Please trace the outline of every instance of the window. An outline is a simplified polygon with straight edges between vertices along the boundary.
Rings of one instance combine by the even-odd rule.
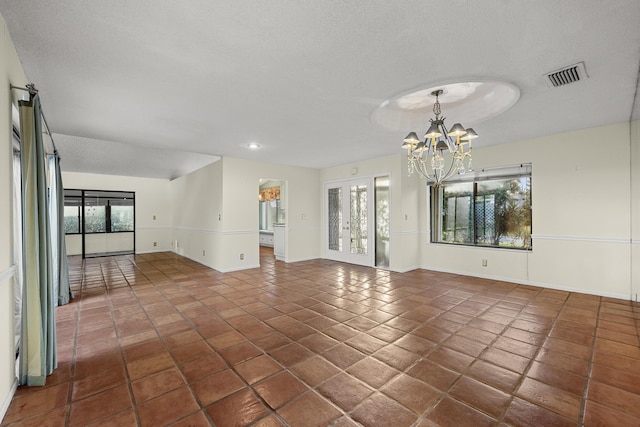
[[[432,219],[431,242],[504,248],[531,249],[531,172],[530,165],[522,165],[518,167],[489,171],[482,171],[468,180],[443,184],[439,188],[431,187],[431,205]]]
[[[83,232],[87,234],[98,233],[133,232],[135,220],[134,192],[120,192],[73,190],[65,190],[64,223],[66,234],[79,234]]]

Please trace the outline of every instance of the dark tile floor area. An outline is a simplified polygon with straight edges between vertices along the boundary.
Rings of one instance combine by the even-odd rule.
[[[223,274],[171,253],[110,257],[87,260],[71,259],[71,276],[76,299],[70,304],[56,309],[59,367],[42,388],[19,388],[1,425],[200,426],[445,426],[640,426],[640,307],[632,302],[422,270],[401,274],[324,260],[287,264],[274,260],[272,250],[261,248],[261,268]]]

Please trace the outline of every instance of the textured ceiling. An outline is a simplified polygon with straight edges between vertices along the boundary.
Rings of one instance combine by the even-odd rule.
[[[177,151],[184,153],[185,165],[196,160],[198,154],[258,159],[269,162],[320,168],[399,152],[400,142],[409,130],[420,132],[426,129],[389,130],[372,120],[372,113],[386,100],[412,89],[466,79],[499,80],[519,87],[521,99],[505,113],[473,126],[481,136],[473,146],[503,143],[577,129],[627,121],[631,114],[640,60],[640,0],[542,0],[526,2],[506,0],[464,2],[407,0],[401,2],[352,0],[291,1],[138,0],[134,2],[94,0],[2,0],[0,9],[29,79],[40,89],[44,110],[62,156],[64,169],[131,175],[159,176],[158,168],[166,167],[163,177],[171,178],[195,165],[182,167]],[[552,90],[546,85],[543,74],[584,60],[590,79]],[[263,146],[260,151],[249,151],[245,145],[254,140]],[[465,124],[465,117],[454,117],[443,108],[445,117]]]

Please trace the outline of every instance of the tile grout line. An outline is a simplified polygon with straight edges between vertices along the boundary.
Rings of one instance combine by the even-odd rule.
[[[583,426],[586,413],[586,406],[588,398],[594,361],[598,335],[598,330],[602,308],[602,297],[598,297],[598,308],[594,330],[593,341],[591,349],[583,392],[581,398],[581,403],[579,411],[578,426]]]

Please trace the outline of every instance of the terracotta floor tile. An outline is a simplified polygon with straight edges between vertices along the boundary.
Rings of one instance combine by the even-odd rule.
[[[215,403],[207,408],[207,412],[217,427],[221,427],[244,426],[264,417],[271,411],[248,389],[244,389],[226,398]]]
[[[59,366],[44,387],[19,387],[2,424],[56,426],[65,424],[100,425],[207,425],[248,424],[263,427],[290,425],[411,425],[415,427],[497,425],[502,427],[586,425],[640,425],[640,318],[638,306],[633,302],[424,270],[398,273],[324,260],[311,260],[294,263],[275,262],[272,249],[261,248],[260,268],[223,274],[169,252],[88,259],[70,258],[72,286],[77,298],[69,305],[56,308]]]
[[[191,387],[194,391],[199,401],[205,406],[215,402],[241,389],[245,386],[244,382],[231,370],[226,370],[219,373],[211,375],[199,381],[192,383]]]
[[[594,337],[592,335],[583,333],[575,330],[562,327],[554,327],[549,334],[550,337],[563,340],[572,343],[582,346],[590,348],[592,346]]]
[[[503,350],[530,359],[536,354],[538,350],[538,346],[527,343],[513,338],[507,337],[503,335],[495,340],[491,347]]]
[[[558,414],[542,407],[515,397],[508,408],[503,420],[513,427],[538,427],[543,426],[572,427],[576,427],[576,422],[569,419],[565,418]]]
[[[321,384],[317,389],[322,394],[328,398],[339,407],[346,411],[350,411],[363,401],[367,397],[372,394],[374,390],[369,387],[364,383],[349,375],[342,373]]]
[[[545,364],[534,362],[531,366],[527,373],[527,376],[549,385],[556,387],[579,396],[583,394],[586,378],[558,368]]]
[[[343,324],[337,324],[323,330],[323,333],[339,341],[345,341],[359,334],[361,332],[356,329],[350,327]]]
[[[117,368],[87,376],[77,381],[73,381],[72,400],[78,400],[111,388],[117,385],[124,384],[127,380],[125,374],[124,366],[115,367]],[[49,382],[49,378],[47,378],[47,385]]]
[[[311,387],[314,387],[340,372],[340,370],[334,365],[319,356],[313,356],[292,367],[291,370],[300,378]]]
[[[21,413],[17,419],[18,420],[15,424],[11,424],[11,426],[37,427],[57,427],[65,425],[67,416],[68,407],[64,406],[61,406],[49,411],[40,413],[37,415],[30,416]],[[2,426],[6,425],[11,421],[7,414],[2,421]]]
[[[497,419],[501,416],[511,401],[511,395],[498,390],[464,375],[449,391],[449,395],[462,402],[476,409]]]
[[[547,349],[542,349],[537,355],[535,359],[537,361],[557,367],[582,376],[587,376],[589,362],[583,359],[574,357],[570,355],[560,352]]]
[[[640,425],[640,418],[597,403],[591,400],[587,400],[585,409],[584,424],[586,426],[636,426]]]
[[[180,366],[180,369],[190,384],[205,377],[223,370],[227,368],[225,361],[217,354],[209,354],[201,358],[187,362]]]
[[[124,362],[120,353],[112,352],[110,353],[94,356],[84,359],[76,357],[75,374],[74,380],[80,379],[93,374],[106,371],[120,367],[124,367]]]
[[[589,382],[588,399],[613,409],[620,411],[637,418],[640,418],[640,395],[593,380]]]
[[[124,349],[125,358],[128,364],[136,360],[147,357],[153,355],[158,352],[161,352],[165,350],[164,346],[161,340],[156,337],[156,338],[142,342],[142,343],[133,345],[125,346]]]
[[[401,372],[399,371],[375,359],[376,358],[367,357],[356,363],[347,369],[350,374],[363,381],[374,388],[379,388]]]
[[[69,389],[69,382],[58,385],[41,389],[36,386],[34,391],[29,394],[26,393],[22,394],[17,393],[10,405],[2,422],[5,423],[11,423],[21,419],[30,417],[44,413],[49,412],[55,408],[66,405]],[[22,387],[23,390],[27,387]]]
[[[342,416],[342,413],[322,397],[313,391],[308,391],[297,399],[278,410],[278,414],[292,427],[298,426],[311,427],[323,427],[332,424],[333,421]]]
[[[86,425],[88,427],[111,427],[130,426],[137,425],[136,415],[132,409],[128,409],[105,418],[98,420]]]
[[[284,425],[282,421],[277,417],[274,415],[272,415],[265,418],[264,418],[253,425],[253,427],[283,427]]]
[[[491,363],[502,367],[521,374],[523,373],[530,362],[530,359],[499,349],[490,348],[481,355],[481,359]]]
[[[368,398],[351,413],[352,418],[356,421],[364,425],[373,427],[404,426],[409,426],[418,418],[414,413],[392,399],[382,394],[377,393]]]
[[[298,340],[312,334],[316,332],[316,330],[302,323],[298,323],[287,327],[280,330],[281,333],[289,338],[294,341]]]
[[[235,366],[235,370],[250,384],[253,384],[263,379],[268,377],[277,372],[281,371],[282,367],[268,355],[262,355],[239,364]]]
[[[373,328],[379,326],[380,323],[363,316],[358,316],[352,318],[344,323],[350,327],[351,327],[360,331],[368,331]]]
[[[493,387],[507,393],[512,393],[521,380],[522,375],[512,371],[482,360],[476,360],[470,368],[466,372],[467,375]]]
[[[159,354],[136,360],[136,361],[127,364],[127,368],[130,378],[134,380],[174,366],[176,365],[169,353],[164,352]]]
[[[439,347],[428,355],[427,359],[439,364],[447,368],[457,372],[462,372],[473,362],[474,358],[470,356],[448,348],[443,347]]]
[[[537,405],[542,406],[575,421],[578,420],[581,399],[577,396],[573,394],[530,378],[526,378],[518,389],[516,394],[520,397],[528,401]]]
[[[340,344],[322,353],[325,358],[340,368],[345,369],[357,362],[366,356],[362,353],[345,344]]]
[[[446,392],[456,380],[460,374],[447,369],[427,359],[423,359],[416,363],[411,369],[407,371],[407,374],[428,384],[441,391]]]
[[[273,358],[286,367],[290,367],[312,356],[314,354],[303,346],[297,343],[292,343],[271,351],[270,350],[270,354]]]
[[[82,426],[117,413],[132,407],[132,402],[127,385],[121,385],[114,388],[73,403],[70,408],[69,426]]]
[[[307,336],[299,340],[298,339],[298,343],[306,347],[310,350],[316,353],[321,353],[326,350],[338,344],[338,341],[322,333],[316,332],[315,333]]]
[[[290,339],[279,332],[275,332],[270,334],[263,337],[252,339],[252,343],[259,348],[266,352],[268,352],[282,347],[286,345],[291,343]]]
[[[204,338],[195,330],[189,329],[169,336],[165,336],[164,340],[168,348],[177,348],[189,344],[197,342],[202,340]]]
[[[423,338],[434,343],[439,343],[443,341],[452,335],[451,333],[431,325],[425,325],[413,330],[412,334]],[[459,330],[459,332],[463,331],[468,327],[464,327]]]
[[[385,385],[380,391],[397,401],[407,408],[413,411],[418,415],[420,415],[432,406],[442,394],[442,392],[408,375],[402,374]]]
[[[201,340],[190,344],[185,345],[181,347],[172,349],[170,351],[173,357],[178,364],[183,364],[189,361],[203,357],[214,353],[214,351],[206,341]]]
[[[263,354],[262,351],[249,342],[244,342],[219,350],[219,354],[231,365],[235,365],[239,363],[243,362]]]
[[[411,334],[411,335],[408,334],[403,337],[395,341],[394,344],[418,355],[423,356],[427,354],[436,347],[436,344],[430,341],[415,335]]]
[[[399,370],[403,371],[407,368],[415,363],[421,357],[414,353],[392,344],[382,348],[373,354],[374,357]]]
[[[209,426],[210,422],[202,410],[179,420],[174,423],[168,425],[172,427],[190,427]]]
[[[208,339],[207,341],[215,350],[219,350],[239,343],[245,341],[245,339],[242,335],[235,331],[230,331],[219,335],[217,335]]]
[[[596,363],[592,364],[591,379],[637,394],[640,394],[640,375],[632,374],[632,373],[616,369]]]
[[[146,402],[138,406],[138,412],[142,426],[154,426],[166,424],[180,419],[199,410],[200,408],[188,387],[183,387]]]
[[[369,355],[373,353],[388,344],[384,341],[366,334],[360,334],[348,339],[345,343],[351,346],[364,353]]]
[[[438,403],[432,412],[428,415],[427,419],[435,423],[439,426],[446,427],[472,427],[491,426],[495,425],[495,420],[457,401],[447,397]]]
[[[482,353],[486,349],[486,345],[484,344],[456,334],[443,341],[442,345],[446,347],[460,352],[471,356],[476,357]]]
[[[181,387],[185,385],[185,382],[180,372],[177,368],[171,368],[152,375],[150,375],[136,381],[131,384],[134,397],[136,404],[139,404],[153,398],[172,390]]]
[[[308,390],[307,386],[287,371],[283,371],[253,386],[253,388],[267,403],[272,409],[278,409],[286,403]]]

